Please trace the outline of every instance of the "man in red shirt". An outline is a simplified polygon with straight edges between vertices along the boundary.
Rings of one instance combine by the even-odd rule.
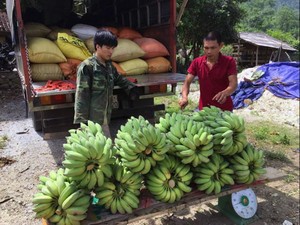
[[[211,32],[203,39],[204,49],[204,55],[193,60],[188,70],[188,72],[182,88],[182,97],[179,102],[181,109],[184,109],[188,104],[188,96],[191,84],[196,75],[199,82],[200,90],[199,109],[201,110],[203,107],[212,105],[224,110],[233,111],[233,103],[230,95],[237,89],[237,73],[236,62],[232,57],[223,55],[219,52],[223,46],[223,43],[221,39],[221,35],[217,32]]]

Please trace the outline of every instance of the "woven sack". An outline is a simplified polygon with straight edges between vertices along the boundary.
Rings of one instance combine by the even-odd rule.
[[[48,39],[39,37],[33,37],[28,39],[28,44],[27,42],[28,49],[29,61],[33,63],[58,63],[65,62],[67,61],[65,56],[54,42]]]
[[[118,63],[114,62],[112,62],[113,66],[116,68],[118,73],[122,75],[126,75],[126,73]]]
[[[148,65],[144,60],[140,59],[133,59],[123,62],[119,63],[120,67],[126,72],[126,75],[137,75],[146,74],[148,70]]]
[[[46,37],[51,31],[52,30],[43,24],[34,22],[29,22],[24,25],[24,27],[25,33],[27,37]]]
[[[154,58],[154,57],[163,56],[169,56],[169,53],[166,47],[160,42],[155,39],[151,38],[147,38],[143,37],[144,38],[140,38],[134,39],[134,42],[138,44],[140,47],[145,53],[145,55],[141,58],[145,59]]]
[[[76,78],[77,74],[78,65],[83,61],[76,59],[67,59],[67,62],[61,63],[59,65],[60,69],[62,70],[63,74],[64,75],[66,79],[72,79]]]
[[[118,44],[116,48],[115,48],[111,58],[114,61],[118,62],[122,62],[137,58],[141,57],[145,55],[145,52],[134,42],[128,39],[118,39]]]
[[[57,39],[58,33],[66,33],[71,36],[76,36],[76,34],[74,33],[69,29],[58,27],[51,27],[52,31],[47,35],[47,39],[48,38],[53,41],[56,41]]]
[[[95,37],[94,36],[98,29],[95,27],[90,25],[84,24],[75,24],[71,29],[72,32],[76,34],[76,36],[82,40],[85,40],[91,37]]]
[[[118,37],[121,38],[130,39],[132,40],[136,38],[141,38],[142,36],[139,32],[131,28],[127,27],[122,27],[118,29]]]
[[[50,64],[31,64],[31,76],[33,81],[38,82],[52,80],[61,80],[64,78],[63,73],[60,68],[58,64],[52,64],[48,63]]]
[[[93,56],[92,55],[82,40],[76,37],[71,36],[65,33],[58,33],[57,45],[65,56],[67,57],[65,58],[70,58],[75,59],[82,60],[82,61],[91,56]]]
[[[145,60],[147,62],[148,66],[148,72],[149,74],[164,73],[170,71],[171,67],[171,65],[170,61],[163,57],[156,57],[154,58],[153,58]]]

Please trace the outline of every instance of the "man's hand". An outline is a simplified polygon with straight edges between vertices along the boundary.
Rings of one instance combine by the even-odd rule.
[[[181,109],[184,109],[188,104],[188,99],[187,98],[183,98],[179,100],[179,105]]]
[[[225,102],[226,100],[228,95],[224,92],[226,91],[222,91],[218,93],[213,97],[212,101],[213,100],[214,100],[218,102],[220,104],[226,103]]]

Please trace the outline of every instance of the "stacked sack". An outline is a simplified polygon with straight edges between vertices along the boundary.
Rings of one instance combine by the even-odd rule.
[[[93,38],[98,28],[85,24],[76,24],[70,29],[62,28],[57,26],[49,28],[42,24],[30,22],[25,25],[25,32],[28,38],[28,44],[29,60],[31,64],[32,80],[37,81],[59,80],[68,79],[76,80],[77,68],[81,62],[92,55],[95,51]],[[169,56],[169,52],[164,45],[155,39],[142,36],[138,31],[128,27],[114,28],[116,27],[100,27],[110,31],[118,37],[118,45],[115,49],[112,56],[113,64],[121,75],[138,75],[147,73],[151,74],[168,72],[171,68],[171,62],[165,57]]]

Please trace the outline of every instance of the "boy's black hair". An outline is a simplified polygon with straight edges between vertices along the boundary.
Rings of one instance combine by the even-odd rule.
[[[118,44],[117,38],[114,34],[109,31],[105,29],[100,29],[95,33],[94,40],[94,47],[96,51],[96,47],[97,43],[101,48],[104,45],[111,47],[116,47]]]
[[[215,39],[218,43],[219,44],[223,43],[222,42],[221,34],[217,31],[212,31],[208,33],[208,34],[204,39],[204,41],[215,41]]]

